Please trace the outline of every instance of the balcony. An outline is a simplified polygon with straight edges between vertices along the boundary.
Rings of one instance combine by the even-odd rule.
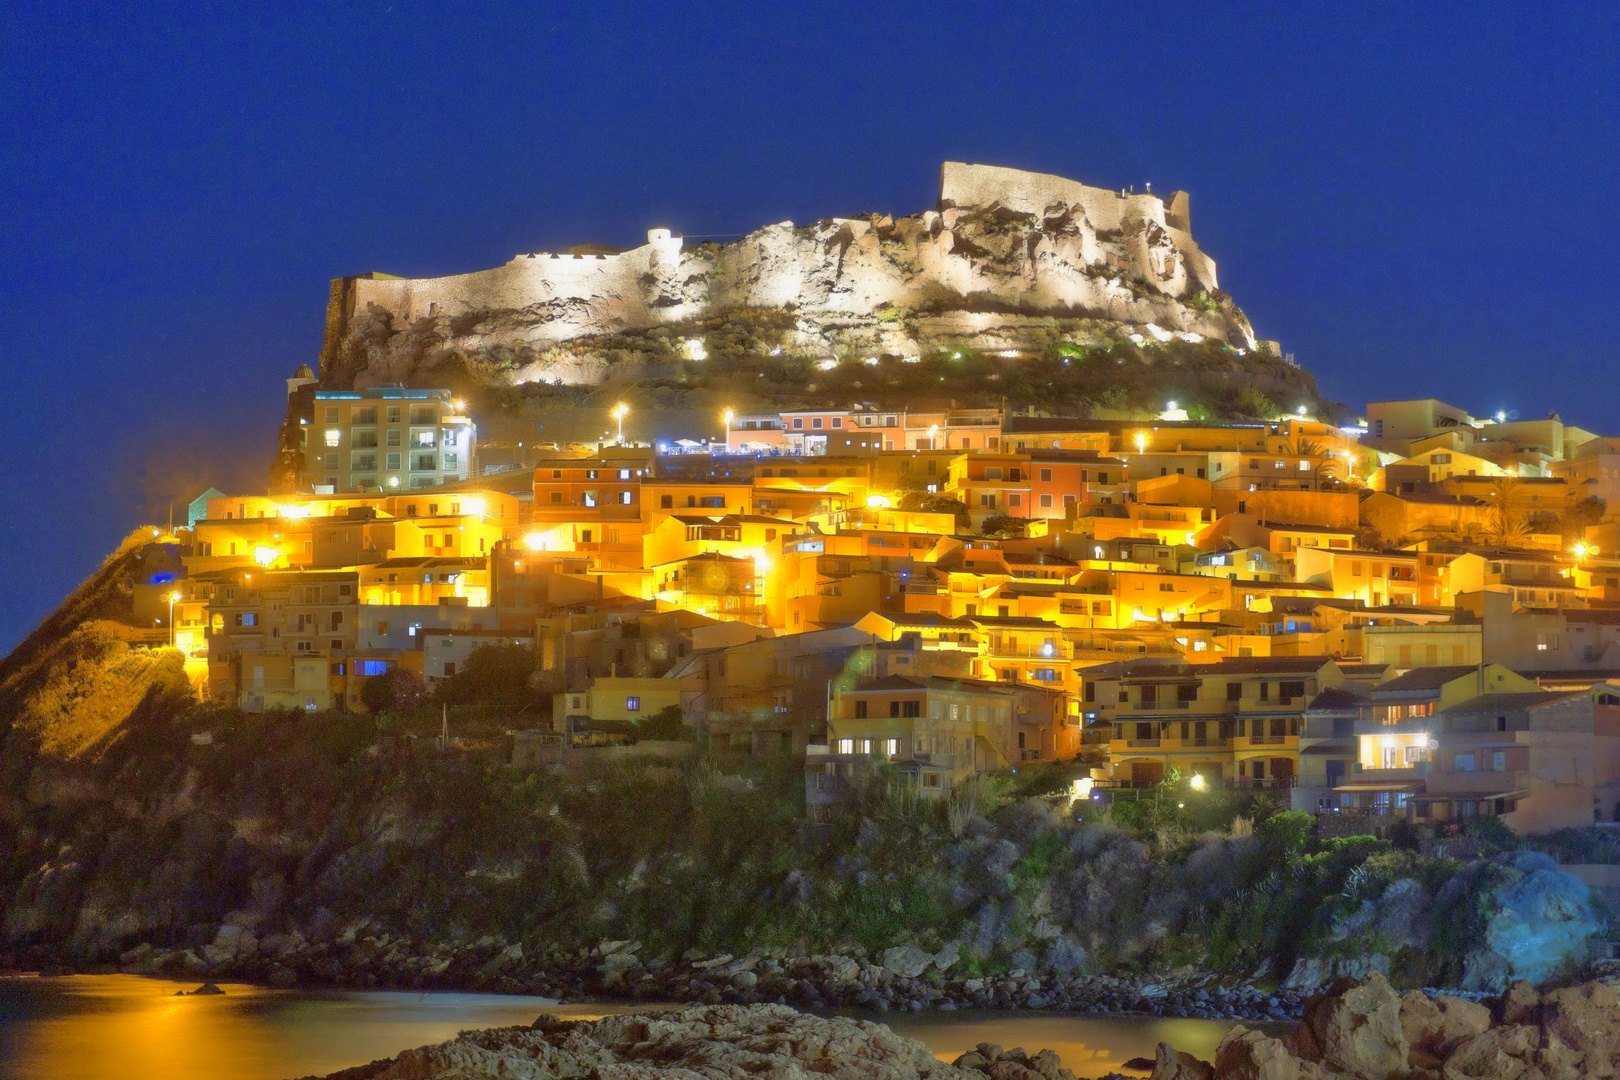
[[[1051,651],[1046,651],[1044,646],[1025,646],[992,643],[988,651],[988,655],[996,657],[1057,661],[1065,660],[1071,657],[1064,646],[1054,646]]]
[[[1130,739],[1124,740],[1128,749],[1153,749],[1160,748],[1164,740],[1157,738],[1152,738],[1148,739]]]

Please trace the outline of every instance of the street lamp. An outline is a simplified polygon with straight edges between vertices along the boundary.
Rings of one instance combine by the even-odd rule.
[[[929,448],[932,449],[936,448],[936,444],[939,428],[939,424],[931,424],[929,430]]]
[[[736,416],[734,410],[728,408],[723,411],[723,422],[725,426],[725,433],[726,449],[729,454],[730,448],[730,428]]]
[[[1139,454],[1144,454],[1147,441],[1147,436],[1146,432],[1140,431],[1135,435],[1135,440]]]
[[[621,446],[624,442],[623,433],[623,420],[629,411],[628,407],[625,403],[621,402],[614,407],[611,414],[616,420],[618,424],[618,442]]]
[[[178,592],[171,592],[167,597],[169,608],[169,625],[171,632],[171,648],[176,647],[177,640],[174,622],[174,605],[179,597]]]
[[[1207,782],[1202,774],[1194,773],[1189,782],[1190,786],[1193,790],[1200,791],[1205,790]]]

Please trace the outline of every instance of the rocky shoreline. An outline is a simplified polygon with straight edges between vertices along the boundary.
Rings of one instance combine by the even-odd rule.
[[[661,1077],[749,1077],[771,1080],[820,1076],[920,1080],[1076,1080],[1056,1053],[980,1044],[948,1064],[935,1058],[923,1043],[897,1035],[886,1026],[844,1017],[816,1017],[779,1005],[689,1007],[668,1012],[569,1022],[542,1015],[531,1026],[463,1033],[454,1040],[330,1075],[329,1080],[478,1080],[482,1078],[611,1076],[623,1080],[657,1080]],[[1159,1043],[1148,1080],[1604,1080],[1620,1067],[1620,997],[1603,981],[1541,993],[1524,981],[1486,1003],[1415,991],[1401,995],[1376,972],[1362,981],[1342,980],[1307,1003],[1304,1018],[1282,1039],[1238,1024],[1224,1036],[1211,1063]],[[1151,1063],[1132,1059],[1123,1067],[1145,1071]]]
[[[712,956],[689,953],[677,960],[642,955],[634,941],[604,941],[589,950],[532,949],[491,936],[465,943],[425,942],[355,924],[321,942],[310,941],[299,931],[259,933],[249,918],[239,918],[215,927],[199,927],[190,937],[205,943],[172,947],[136,946],[109,963],[64,962],[48,957],[0,957],[0,968],[36,966],[46,975],[83,971],[253,982],[283,988],[299,986],[428,991],[472,991],[544,996],[561,1000],[656,1001],[713,1005],[775,1003],[807,1009],[862,1008],[878,1011],[1043,1010],[1072,1013],[1286,1021],[1300,1018],[1310,990],[1269,986],[1188,968],[1157,974],[1092,975],[1036,970],[978,974],[960,961],[955,946],[933,954],[911,946],[799,956],[768,950]]]

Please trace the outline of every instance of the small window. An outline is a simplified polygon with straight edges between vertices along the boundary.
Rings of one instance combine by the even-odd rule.
[[[1053,470],[1049,468],[1041,468],[1039,471],[1040,480],[1043,482],[1051,482],[1053,479]],[[1048,503],[1044,505],[1050,505]]]
[[[638,712],[641,708],[641,704],[639,696],[627,696],[625,702],[625,708],[627,712]]]

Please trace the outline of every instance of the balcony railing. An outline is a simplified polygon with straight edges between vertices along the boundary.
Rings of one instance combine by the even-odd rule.
[[[1149,739],[1130,739],[1126,740],[1127,748],[1132,749],[1157,748],[1161,747],[1162,740],[1158,738],[1151,738]]]
[[[1069,655],[1064,648],[1055,646],[1051,652],[1044,651],[1043,647],[1038,646],[1032,647],[1012,645],[992,645],[989,650],[989,655],[999,657],[1058,661],[1068,659]]]

